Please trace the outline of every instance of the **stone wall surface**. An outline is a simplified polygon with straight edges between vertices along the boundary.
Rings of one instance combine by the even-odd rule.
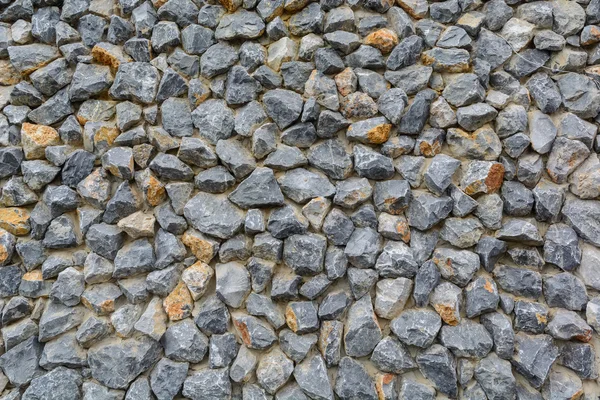
[[[600,138],[600,0],[556,1],[493,0],[101,0],[0,0],[0,400],[429,400],[433,399],[512,400],[599,400],[597,348],[600,344]]]

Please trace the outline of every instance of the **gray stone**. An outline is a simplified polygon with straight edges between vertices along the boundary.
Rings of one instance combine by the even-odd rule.
[[[466,320],[455,326],[451,326],[447,325],[442,328],[440,334],[440,341],[445,347],[449,349],[458,357],[479,358],[483,358],[491,351],[493,344],[492,337],[484,327],[485,326]]]
[[[597,246],[600,245],[600,241],[597,233],[599,228],[597,224],[598,220],[598,216],[593,209],[596,205],[594,201],[586,200],[571,199],[566,201],[562,209],[562,215],[564,216],[565,220],[578,234],[581,238]],[[585,215],[585,220],[581,218]]]
[[[576,312],[560,309],[553,313],[552,319],[547,328],[547,332],[555,338],[561,340],[569,340],[576,339],[585,342],[591,340],[592,334],[592,329]]]
[[[540,388],[546,379],[550,371],[550,367],[559,355],[559,350],[553,343],[551,337],[547,335],[528,335],[524,333],[518,333],[515,337],[515,352],[511,361],[514,368],[527,379],[532,386],[536,388]]]
[[[435,389],[425,384],[406,378],[407,379],[402,379],[402,383],[399,394],[399,399],[402,400],[416,399],[423,400],[431,400],[435,399],[436,392]]]
[[[429,116],[430,105],[436,97],[436,93],[429,89],[425,89],[418,92],[413,101],[405,113],[398,127],[399,132],[405,134],[414,135],[420,133],[424,126]]]
[[[295,234],[288,237],[284,242],[283,257],[284,262],[297,273],[301,275],[314,275],[322,271],[326,245],[326,240],[323,236],[315,234]]]
[[[306,358],[307,355],[317,342],[317,338],[316,334],[309,334],[303,335],[297,334],[287,329],[285,329],[280,332],[279,337],[280,347],[287,356],[297,363],[299,363]]]
[[[112,97],[122,100],[135,100],[147,104],[152,102],[156,94],[158,86],[158,70],[148,63],[137,62],[131,63],[124,63],[119,66],[114,82],[109,91]]]
[[[237,352],[237,344],[233,333],[227,333],[220,335],[212,335],[210,339],[209,350],[209,366],[214,369],[215,368],[228,367],[233,361]]]
[[[451,198],[447,196],[438,197],[422,192],[420,193],[415,193],[408,208],[407,215],[409,225],[420,230],[427,230],[434,226],[449,215],[452,210],[453,202]]]
[[[561,349],[561,356],[558,362],[572,370],[582,379],[594,379],[597,375],[597,369],[595,363],[595,352],[593,347],[589,344],[577,343],[570,342],[564,344]]]
[[[458,389],[456,371],[456,362],[449,350],[442,346],[437,344],[431,346],[429,349],[422,351],[416,356],[416,361],[422,374],[428,379],[432,381],[438,390],[442,393],[452,398],[456,397],[458,393]]]
[[[340,399],[344,400],[348,400],[359,397],[366,400],[374,400],[379,398],[376,391],[375,383],[365,368],[360,362],[356,361],[349,357],[343,357],[340,362],[335,381],[335,392]]]
[[[424,348],[430,347],[441,327],[441,320],[438,314],[433,311],[425,309],[410,309],[403,312],[391,322],[391,330],[404,344]]]
[[[538,272],[527,269],[516,268],[504,265],[497,265],[494,271],[494,277],[499,286],[504,290],[515,295],[528,297],[535,299],[541,295],[542,289],[542,281],[541,276]]]
[[[187,397],[193,400],[207,400],[211,399],[220,400],[224,400],[231,398],[232,386],[229,377],[228,368],[222,368],[214,369],[204,368],[191,375],[185,379],[183,386],[182,394]]]
[[[493,339],[494,345],[494,350],[498,357],[505,359],[509,359],[512,357],[514,348],[514,335],[515,337],[511,321],[506,315],[496,312],[481,315],[480,321],[489,332]]]
[[[245,209],[256,207],[275,206],[283,205],[283,196],[276,181],[272,170],[268,168],[256,168],[228,197],[231,201],[237,205]]]
[[[516,380],[512,373],[510,362],[499,359],[494,353],[479,361],[475,370],[475,378],[483,389],[488,399],[494,399],[498,400],[514,398],[516,393]]]
[[[74,370],[63,367],[58,367],[47,374],[33,379],[30,385],[23,394],[23,399],[50,398],[53,396],[58,396],[66,398],[79,398],[80,394],[80,389],[82,382],[82,378],[80,374]]]
[[[515,315],[515,329],[531,333],[538,334],[542,333],[547,326],[549,311],[545,304],[529,301],[522,301],[520,300],[515,302],[515,307],[514,311]]]
[[[31,337],[17,345],[5,353],[0,358],[0,365],[11,384],[17,387],[27,386],[34,378],[42,374],[42,370],[39,366],[39,362],[42,352],[43,347],[38,341],[36,337]]]
[[[345,350],[347,355],[359,357],[370,354],[381,339],[381,330],[376,320],[371,301],[370,296],[363,296],[361,299],[356,301],[350,308],[348,312],[348,316],[347,325],[344,337]]]

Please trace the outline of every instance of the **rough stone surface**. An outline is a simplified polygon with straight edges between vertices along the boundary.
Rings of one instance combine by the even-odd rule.
[[[221,400],[432,400],[438,398],[491,400],[594,399],[600,394],[595,349],[600,329],[600,145],[598,134],[600,103],[600,1],[445,0],[216,0],[0,0],[0,343],[0,399]]]

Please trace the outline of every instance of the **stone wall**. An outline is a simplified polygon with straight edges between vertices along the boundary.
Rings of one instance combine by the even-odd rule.
[[[600,96],[600,0],[563,1],[471,0],[213,0],[0,0],[0,370],[0,400],[165,400],[185,398],[195,400],[423,400],[449,398],[480,400],[599,399],[596,347],[600,325],[600,140],[596,138]]]

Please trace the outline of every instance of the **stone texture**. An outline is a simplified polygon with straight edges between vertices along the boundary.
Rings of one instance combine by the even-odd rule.
[[[598,155],[600,8],[597,0],[539,2],[454,0],[362,0],[222,0],[208,4],[191,0],[15,0],[0,0],[0,300],[3,352],[0,358],[2,399],[270,399],[432,399],[438,397],[481,399],[593,398],[598,393],[594,345],[600,327],[600,268],[599,160]]]

